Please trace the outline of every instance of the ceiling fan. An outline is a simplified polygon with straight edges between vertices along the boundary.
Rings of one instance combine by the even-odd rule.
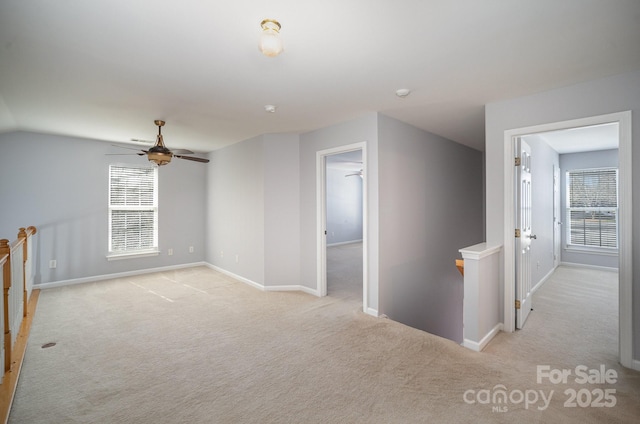
[[[208,163],[209,159],[190,156],[184,156],[184,154],[193,154],[194,152],[184,149],[176,149],[172,151],[165,146],[163,141],[163,137],[161,133],[161,128],[165,125],[165,121],[161,120],[155,120],[154,122],[158,127],[158,133],[155,145],[147,150],[140,150],[141,153],[136,153],[141,156],[147,155],[149,161],[156,163],[159,166],[165,165],[169,163],[173,157],[203,163]],[[127,148],[129,147],[117,146]]]

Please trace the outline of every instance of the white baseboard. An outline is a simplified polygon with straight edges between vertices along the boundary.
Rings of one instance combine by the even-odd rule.
[[[249,285],[262,291],[265,291],[265,286],[261,284],[248,279],[233,273],[224,269],[208,263],[205,263],[206,266],[214,270],[231,277],[239,281]]]
[[[640,371],[640,360],[633,360],[632,363],[632,369],[637,370],[635,371]]]
[[[548,280],[555,271],[557,267],[554,267],[532,288],[531,292],[534,293],[540,288],[541,288],[544,283]]]
[[[46,283],[34,284],[33,289],[47,289],[71,285],[94,282],[125,277],[145,274],[168,271],[199,266],[204,266],[207,264],[203,262],[199,262],[195,263],[183,264],[163,267],[144,269],[124,272],[109,274],[88,277],[50,282]]]
[[[364,312],[369,315],[376,317],[378,317],[380,316],[378,310],[371,308],[366,308],[366,310]]]
[[[488,333],[478,342],[472,341],[468,339],[464,339],[462,345],[465,347],[478,352],[482,351],[486,346],[502,329],[502,323],[499,323]]]
[[[305,286],[297,285],[292,285],[290,286],[265,286],[264,289],[266,291],[271,291],[275,292],[280,291],[301,291],[314,296],[319,297],[319,294],[317,290],[309,288]]]
[[[561,261],[560,266],[572,267],[577,268],[582,268],[598,270],[604,271],[615,272],[619,272],[618,268],[608,267],[598,266],[585,264],[566,262],[562,262]]]

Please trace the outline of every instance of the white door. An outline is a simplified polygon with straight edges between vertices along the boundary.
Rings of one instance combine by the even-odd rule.
[[[519,137],[516,140],[516,151],[518,155],[516,159],[516,225],[515,234],[516,240],[515,244],[516,300],[516,328],[522,329],[532,307],[532,290],[531,241],[537,237],[532,234],[531,224],[532,220],[531,164],[531,147]]]
[[[553,170],[554,174],[553,175],[553,222],[554,252],[554,268],[560,265],[561,237],[561,231],[562,227],[560,201],[560,169],[554,164]]]

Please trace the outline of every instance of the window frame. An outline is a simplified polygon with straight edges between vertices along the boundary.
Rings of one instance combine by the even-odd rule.
[[[584,253],[588,253],[608,255],[617,255],[619,247],[619,218],[619,171],[618,167],[596,167],[592,168],[583,168],[568,170],[565,175],[565,229],[566,233],[565,248],[568,250]],[[599,207],[597,206],[571,207],[571,174],[584,173],[596,173],[599,171],[611,171],[615,170],[615,180],[616,202],[615,206],[609,206]],[[616,247],[572,243],[572,226],[571,211],[596,212],[610,212],[614,214],[615,220],[615,237]],[[600,240],[602,240],[602,230],[599,230]]]
[[[114,260],[154,256],[159,255],[158,232],[158,166],[137,164],[113,163],[109,165],[108,174],[108,237],[107,258],[109,261]],[[136,211],[136,210],[153,212],[153,223],[152,246],[148,248],[144,248],[121,250],[113,250],[113,213],[117,211]],[[114,168],[138,169],[153,170],[152,205],[116,205],[112,204],[112,177]]]

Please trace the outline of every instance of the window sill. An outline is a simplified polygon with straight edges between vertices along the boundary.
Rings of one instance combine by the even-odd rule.
[[[160,252],[159,250],[152,250],[150,251],[143,251],[130,253],[126,253],[108,254],[106,257],[108,261],[127,259],[132,259],[145,257],[158,256]]]
[[[605,256],[609,256],[618,257],[618,249],[603,248],[591,247],[586,247],[570,245],[565,246],[565,251],[572,253],[583,254],[588,254]]]

